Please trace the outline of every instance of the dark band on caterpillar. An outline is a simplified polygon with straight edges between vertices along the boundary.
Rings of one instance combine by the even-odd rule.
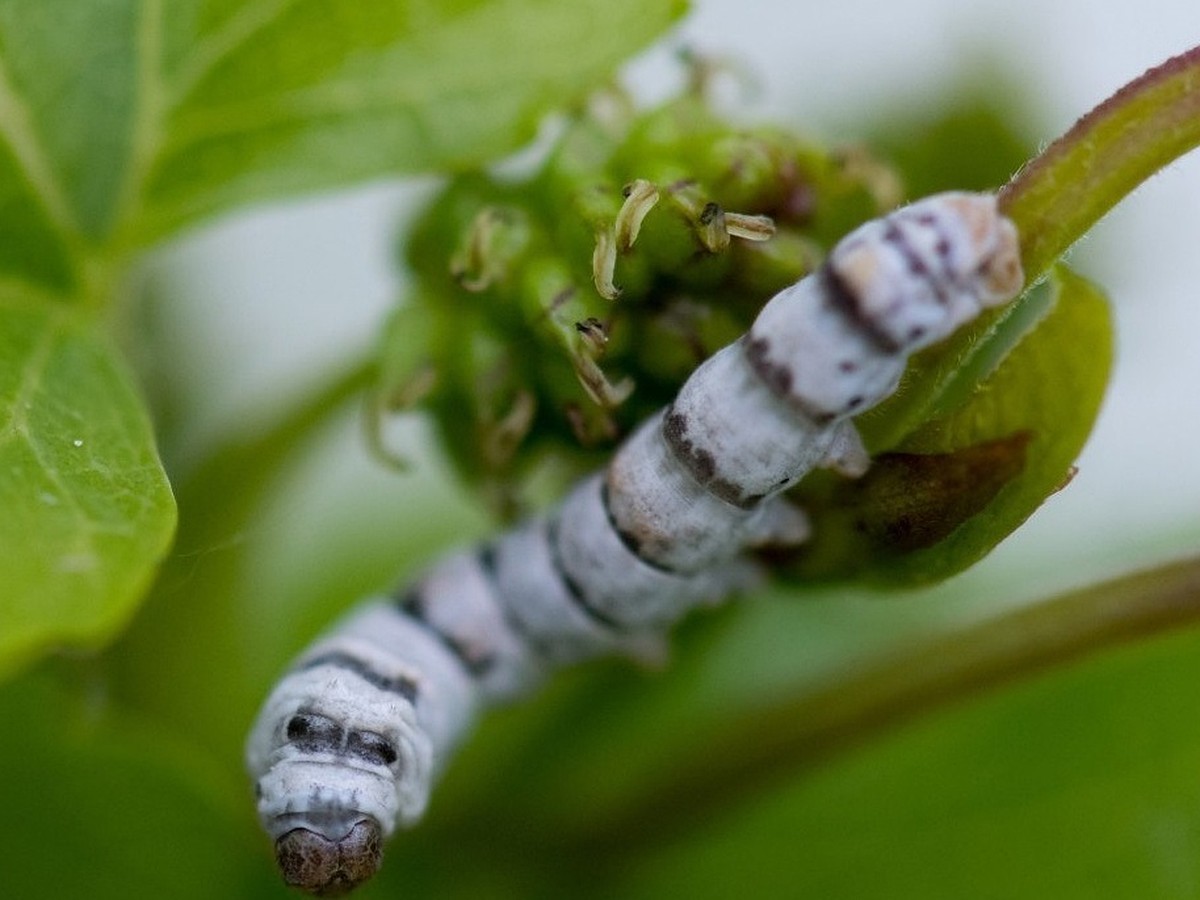
[[[398,755],[395,746],[380,735],[373,732],[358,730],[351,730],[346,736],[344,752],[347,756],[356,758],[372,764],[389,766],[396,762]]]
[[[399,675],[393,677],[385,675],[373,669],[364,661],[344,652],[334,651],[316,656],[298,667],[302,671],[327,665],[349,671],[381,690],[401,695],[411,703],[415,703],[419,693],[417,682],[407,676]]]
[[[476,552],[476,559],[481,569],[491,584],[495,584],[497,571],[496,549],[492,542],[486,541],[479,546]]]
[[[749,366],[774,395],[807,419],[819,426],[829,425],[841,414],[852,412],[857,405],[853,397],[845,409],[835,411],[819,407],[798,394],[792,392],[793,374],[787,366],[772,362],[771,344],[768,338],[747,333],[738,342]],[[854,372],[854,363],[850,361],[848,373]],[[842,372],[848,372],[843,363]]]
[[[309,711],[301,711],[289,720],[286,729],[287,740],[305,753],[338,753],[345,744],[345,731],[338,723],[324,715]]]
[[[594,605],[581,586],[568,570],[562,557],[559,542],[559,524],[556,517],[548,522],[546,529],[546,535],[549,548],[551,565],[569,597],[579,609],[597,624],[610,631],[621,632],[625,630],[625,625]]]
[[[882,238],[884,242],[894,247],[904,260],[910,272],[924,281],[932,290],[940,306],[945,307],[949,304],[950,298],[945,282],[947,275],[946,259],[942,258],[944,271],[936,274],[932,273],[926,263],[912,245],[906,233],[893,221],[889,221],[883,231]],[[926,227],[936,231],[935,225],[924,225]],[[912,335],[913,339],[919,339],[922,335]]]
[[[783,401],[806,418],[818,425],[827,425],[836,418],[836,412],[818,408],[799,395],[792,392],[794,378],[791,370],[788,366],[774,363],[771,357],[771,343],[766,337],[756,337],[748,332],[739,339],[738,343],[749,366],[774,396]]]
[[[404,593],[394,597],[394,605],[411,619],[419,624],[448,649],[463,667],[473,676],[480,677],[484,675],[494,667],[496,660],[493,655],[472,645],[458,636],[445,631],[429,620],[426,602],[419,583]]]
[[[705,487],[713,496],[740,509],[753,509],[762,498],[756,495],[746,496],[737,485],[716,476],[716,462],[711,453],[695,447],[687,437],[687,421],[685,415],[675,412],[673,404],[667,408],[662,421],[662,434],[675,459],[682,464],[698,483]]]
[[[868,338],[882,353],[895,354],[903,351],[903,346],[895,341],[887,332],[880,328],[876,320],[863,311],[860,299],[855,291],[845,282],[827,260],[814,274],[820,281],[824,295],[835,309],[839,310],[851,320],[862,334]]]
[[[534,655],[543,659],[553,659],[553,648],[544,636],[531,629],[510,606],[503,600],[504,592],[499,589],[497,554],[494,542],[488,541],[479,546],[475,552],[475,558],[494,595],[500,599],[497,604],[505,625]]]
[[[676,576],[681,575],[678,571],[657,561],[648,555],[637,536],[620,526],[613,515],[610,503],[610,487],[606,478],[601,484],[601,503],[605,513],[607,522],[626,548],[631,553],[641,562],[649,567],[665,574]]]

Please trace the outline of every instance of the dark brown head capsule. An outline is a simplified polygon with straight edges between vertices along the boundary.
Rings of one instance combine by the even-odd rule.
[[[296,828],[279,837],[276,843],[276,855],[279,867],[287,884],[318,896],[337,896],[347,893],[373,876],[380,866],[382,853],[382,836],[378,824],[369,818],[356,823],[346,835],[335,841],[306,828]]]

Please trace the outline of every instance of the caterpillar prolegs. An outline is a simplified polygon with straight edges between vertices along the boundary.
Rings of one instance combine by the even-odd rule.
[[[556,509],[478,547],[450,554],[394,597],[371,598],[302,654],[268,697],[248,741],[248,768],[256,783],[259,810],[287,883],[318,894],[344,893],[377,871],[385,838],[420,818],[439,769],[485,705],[519,696],[557,666],[609,652],[642,652],[698,604],[719,601],[764,575],[742,552],[758,544],[798,544],[808,533],[803,513],[778,496],[817,466],[861,475],[869,461],[850,419],[892,394],[910,355],[952,333],[983,310],[1014,298],[1023,283],[1015,226],[999,213],[993,195],[945,193],[917,202],[856,229],[837,244],[819,270],[771,298],[746,334],[698,367],[672,403],[626,440],[606,469],[582,481]]]

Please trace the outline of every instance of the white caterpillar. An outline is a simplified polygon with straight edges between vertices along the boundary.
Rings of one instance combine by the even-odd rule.
[[[742,551],[763,542],[798,544],[807,534],[803,514],[778,497],[814,467],[830,466],[859,475],[869,463],[850,418],[892,394],[911,353],[947,336],[982,310],[1013,299],[1023,284],[1015,226],[998,212],[992,195],[949,193],[931,197],[864,225],[838,243],[821,270],[779,293],[765,306],[747,334],[709,359],[687,380],[673,404],[644,424],[618,451],[608,468],[580,483],[557,509],[479,547],[447,556],[398,597],[370,599],[301,655],[267,699],[248,742],[248,767],[256,783],[259,810],[287,883],[320,894],[343,893],[377,870],[383,841],[399,826],[420,818],[438,770],[484,705],[520,695],[554,667],[606,652],[642,652],[693,606],[721,599],[760,576]]]

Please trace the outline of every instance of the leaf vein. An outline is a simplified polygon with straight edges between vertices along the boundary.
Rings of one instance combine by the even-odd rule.
[[[76,522],[76,548],[92,554],[95,552],[94,533],[98,524],[91,520],[56,466],[47,459],[41,440],[29,427],[27,412],[32,406],[55,346],[64,336],[63,318],[59,317],[56,321],[51,322],[27,358],[19,387],[14,397],[11,419],[4,437],[23,440],[29,448],[34,460],[57,491],[56,499],[66,503]]]
[[[165,95],[163,80],[163,11],[162,0],[142,0],[139,7],[137,46],[137,72],[136,76],[137,106],[133,117],[130,141],[130,154],[123,183],[117,196],[115,221],[118,235],[136,217],[146,179],[161,145]]]
[[[4,431],[5,435],[17,436],[29,442],[29,427],[27,412],[32,407],[32,400],[49,360],[50,352],[59,333],[58,322],[49,325],[27,357],[20,381],[12,399],[9,418]]]
[[[175,76],[171,91],[171,103],[176,106],[213,69],[255,35],[275,22],[294,5],[295,0],[259,0],[245,6],[230,18],[223,28],[195,45],[190,57],[181,64]]]
[[[210,108],[180,121],[175,131],[172,151],[219,137],[256,131],[263,132],[295,122],[325,119],[348,118],[365,113],[391,111],[419,117],[421,111],[453,98],[470,97],[473,93],[488,97],[503,91],[494,79],[485,86],[466,86],[433,94],[419,94],[393,86],[381,90],[368,88],[358,83],[326,84],[284,95]]]
[[[40,138],[25,104],[13,85],[4,57],[0,54],[0,137],[8,144],[30,187],[41,201],[50,222],[59,232],[67,246],[78,247],[81,235],[80,228],[70,205],[50,165]]]

